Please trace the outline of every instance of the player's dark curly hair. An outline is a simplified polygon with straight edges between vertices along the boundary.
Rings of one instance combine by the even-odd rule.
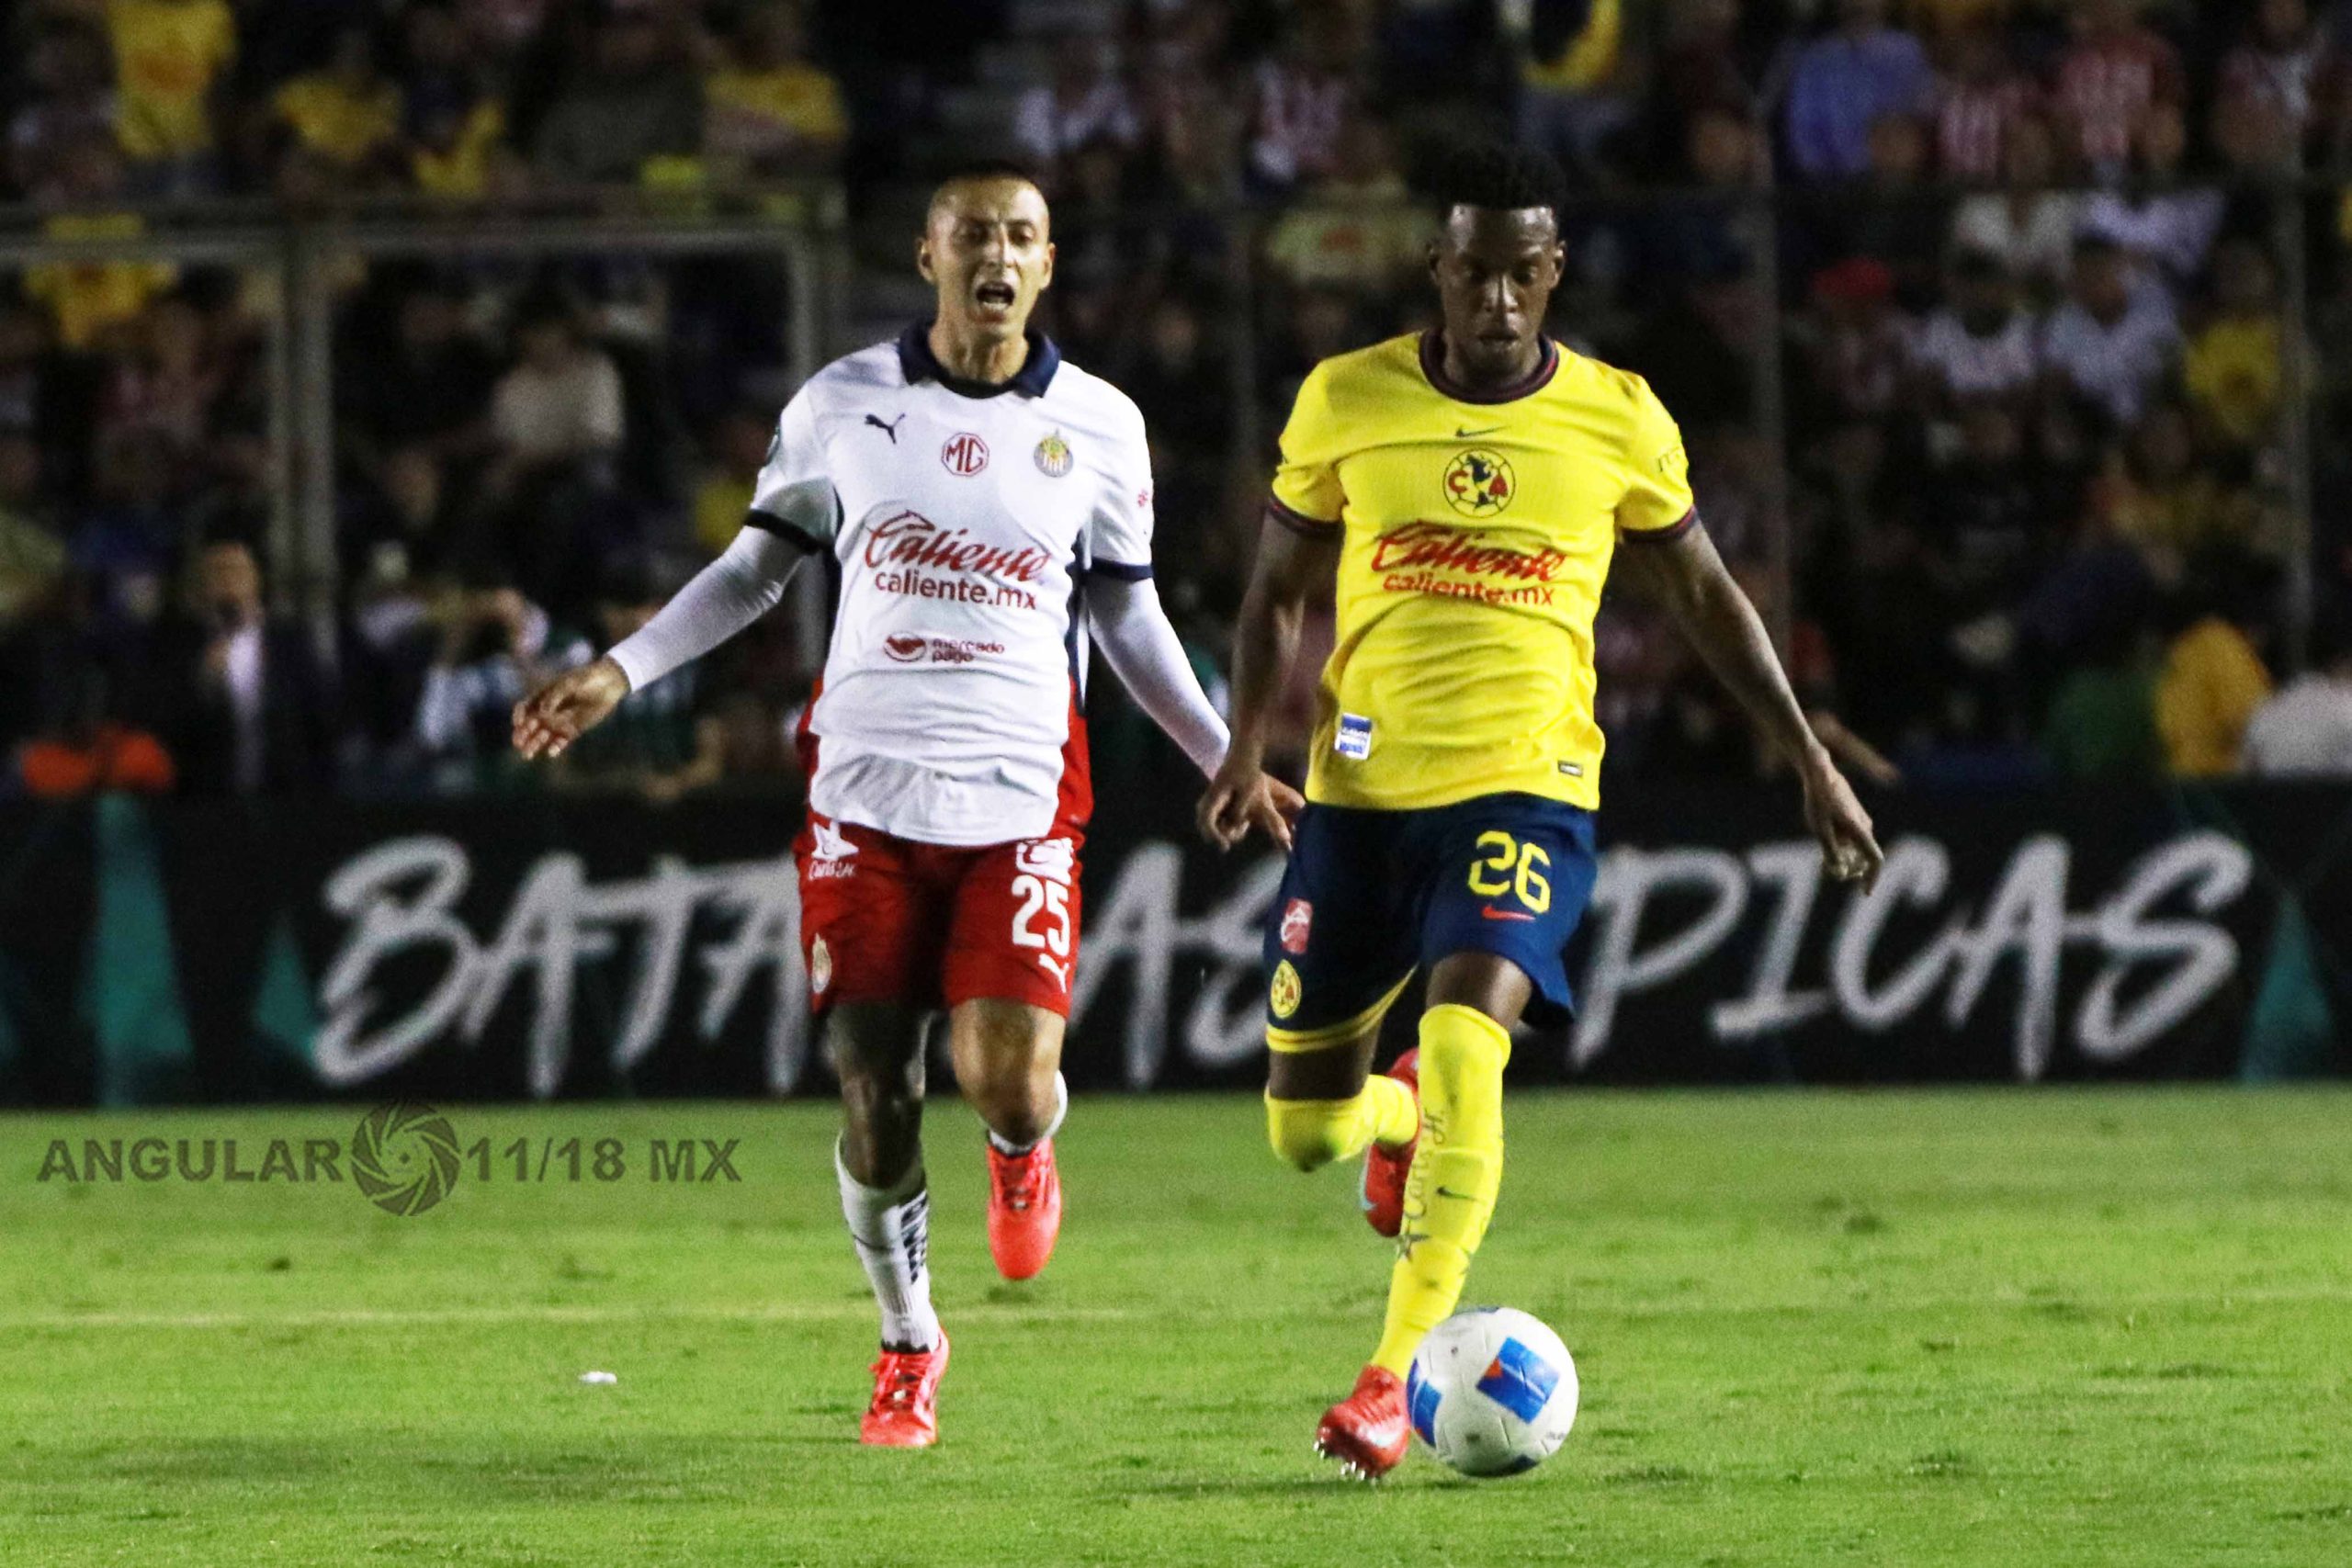
[[[1538,148],[1495,141],[1463,142],[1446,152],[1432,171],[1430,188],[1441,218],[1457,207],[1510,210],[1542,207],[1558,210],[1566,193],[1566,180],[1557,161]]]

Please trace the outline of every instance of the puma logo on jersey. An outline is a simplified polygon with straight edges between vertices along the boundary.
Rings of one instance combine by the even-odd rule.
[[[902,413],[888,423],[871,412],[865,415],[865,423],[883,431],[889,438],[894,446],[897,440],[897,427],[907,416]]]
[[[1057,959],[1046,953],[1039,953],[1035,956],[1039,964],[1055,976],[1061,988],[1067,992],[1071,982],[1070,970],[1070,961],[1066,959]]]

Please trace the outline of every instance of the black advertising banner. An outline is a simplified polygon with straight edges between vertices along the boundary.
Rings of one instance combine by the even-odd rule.
[[[606,1095],[761,1095],[829,1087],[807,1010],[790,846],[797,812],[772,800],[706,800],[673,807],[537,797],[406,806],[158,804],[122,799],[0,812],[0,1100],[42,1105],[306,1098],[523,1099]],[[1824,879],[1787,786],[1621,790],[1603,814],[1600,878],[1569,962],[1580,1006],[1572,1025],[1521,1041],[1515,1077],[1614,1083],[2015,1081],[2296,1076],[2352,1071],[2346,953],[2352,946],[2352,788],[2252,786],[2184,794],[1891,796],[1873,803],[1890,858],[1874,897]],[[1260,930],[1281,865],[1264,852],[1221,856],[1189,833],[1190,795],[1108,799],[1084,854],[1086,926],[1067,1065],[1080,1088],[1245,1085],[1261,1077]]]

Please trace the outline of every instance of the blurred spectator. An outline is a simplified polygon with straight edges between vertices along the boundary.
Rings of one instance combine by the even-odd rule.
[[[2060,62],[2055,93],[2064,122],[2072,132],[2072,151],[2090,173],[2102,179],[2115,178],[2125,170],[2134,130],[2154,104],[2179,105],[2185,96],[2182,69],[2174,47],[2141,21],[2132,0],[2079,0],[2068,16],[2075,40]]]
[[[2168,769],[2175,776],[2195,778],[2233,773],[2248,722],[2271,694],[2271,680],[2247,628],[2256,619],[2250,581],[2227,558],[2199,562],[2188,575],[2188,589],[2183,598],[2185,626],[2167,647],[2156,690],[2157,726],[2165,743]]]
[[[486,87],[484,75],[469,53],[469,41],[456,12],[447,5],[421,4],[410,6],[403,16],[405,67],[402,75],[401,130],[407,152],[410,176],[423,194],[451,199],[474,199],[489,193],[493,160],[503,149],[508,128],[504,100]]]
[[[653,7],[608,1],[592,34],[591,62],[555,100],[537,127],[533,142],[533,159],[542,175],[558,185],[638,184],[668,159],[690,159],[701,151],[705,111],[702,84],[683,62],[662,15]]]
[[[160,196],[196,194],[212,183],[211,155],[215,145],[214,98],[238,52],[235,16],[227,0],[104,0],[104,12],[116,64],[119,109],[117,134],[122,152],[133,163],[141,192]]]
[[[1871,168],[1871,129],[1886,116],[1916,116],[1930,110],[1934,79],[1924,50],[1915,36],[1887,24],[1888,0],[1838,0],[1835,27],[1799,51],[1788,91],[1785,130],[1792,162],[1800,175],[1815,181],[1858,177]]]
[[[2312,628],[2310,668],[2261,705],[2247,725],[2239,761],[2246,773],[2268,777],[2352,777],[2352,631],[2340,606],[2324,605]]]
[[[2256,104],[2280,125],[2284,136],[2300,144],[2319,124],[2325,97],[2341,90],[2342,82],[2330,80],[2342,71],[2342,62],[2333,59],[2325,38],[2311,16],[2305,0],[2254,0],[2244,40],[2229,51],[2221,67],[2220,96]]]
[[[2134,277],[2127,255],[2110,240],[2089,234],[2077,242],[2070,297],[2052,313],[2043,334],[2042,358],[2056,386],[2085,401],[2120,429],[2134,423],[2159,383],[2172,369],[2181,344],[2175,311],[2163,287],[2151,279]]]
[[[28,196],[45,188],[53,178],[56,165],[72,149],[92,140],[109,142],[115,139],[118,105],[109,85],[111,74],[105,35],[75,18],[49,19],[35,37],[24,75],[32,94],[7,122],[8,175],[18,194]]]
[[[551,295],[529,301],[518,314],[514,328],[518,362],[497,381],[492,401],[492,429],[501,463],[514,471],[587,464],[612,457],[624,436],[624,398],[620,376],[611,357],[582,341],[571,308]]]
[[[705,722],[704,699],[710,680],[724,670],[723,662],[696,660],[626,696],[607,721],[564,753],[557,771],[558,783],[569,787],[628,791],[660,805],[671,803],[686,794],[718,783],[723,773],[726,744],[723,729]],[[606,572],[597,591],[594,615],[597,645],[608,648],[637,631],[661,604],[643,572],[625,566]]]
[[[2049,188],[2056,175],[2055,146],[2048,120],[2034,117],[2020,119],[2010,127],[2004,142],[2002,191],[1972,196],[1960,202],[1953,218],[1951,243],[1955,250],[1978,252],[1997,259],[2008,274],[2044,299],[2055,294],[2070,276],[2082,203],[2075,193]]]
[[[2224,482],[2211,468],[2198,465],[2189,415],[2178,403],[2165,402],[2152,407],[2126,442],[2119,477],[2102,487],[2102,501],[2114,531],[2138,547],[2158,582],[2179,585],[2192,559],[2224,549],[2244,550],[2253,543],[2258,513],[2251,495]]]
[[[402,106],[401,88],[379,71],[374,32],[366,25],[345,26],[335,34],[329,61],[322,69],[300,74],[280,86],[272,99],[275,116],[291,133],[297,144],[345,172],[356,175],[391,152],[401,128]]]
[[[2143,784],[2163,774],[2166,757],[2155,717],[2155,679],[2147,635],[2139,621],[2122,621],[2081,653],[2081,661],[2060,679],[2042,728],[2041,749],[2055,773],[2067,780],[2112,784]]]
[[[2175,289],[2201,274],[2224,216],[2224,197],[2218,189],[2181,186],[2178,181],[2187,145],[2186,127],[2178,104],[2165,102],[2149,106],[2132,133],[2135,165],[2121,188],[2093,194],[2083,209],[2079,230],[2113,241]]]
[[[104,621],[150,626],[164,609],[164,579],[184,544],[185,512],[174,503],[171,456],[154,443],[131,433],[99,439],[95,455],[92,502],[83,513],[69,539],[69,554],[74,567],[90,577],[97,595],[96,609]]]
[[[102,671],[86,668],[78,673],[75,692],[61,722],[25,740],[13,760],[14,783],[30,797],[40,800],[74,800],[102,793],[165,794],[174,788],[178,773],[171,757],[156,736],[122,721],[113,714],[108,685]]]
[[[766,460],[769,445],[777,429],[777,418],[759,409],[744,405],[723,415],[708,442],[708,455],[691,502],[694,543],[703,557],[717,557],[734,540],[752,505],[756,478]]]
[[[1658,65],[1659,101],[1669,121],[1662,129],[1664,141],[1670,147],[1681,142],[1690,121],[1706,113],[1726,115],[1750,127],[1761,123],[1763,105],[1759,62],[1743,45],[1740,0],[1679,0],[1670,16],[1668,45]]]
[[[1258,66],[1252,83],[1247,174],[1254,187],[1268,194],[1284,194],[1301,182],[1329,174],[1336,164],[1340,129],[1359,91],[1351,39],[1342,12],[1333,5],[1292,11],[1279,51]]]
[[[724,62],[707,77],[706,145],[710,154],[758,175],[822,172],[837,162],[850,128],[840,86],[833,77],[806,59],[805,24],[799,7],[784,0],[762,0],[747,9],[724,44]]]
[[[1988,186],[2004,174],[2008,143],[2021,123],[2039,115],[2041,95],[2029,77],[2017,67],[2008,51],[2006,33],[1990,22],[1974,25],[1961,32],[1951,46],[1951,69],[1939,85],[1936,113],[1938,171],[1945,179]]]
[[[1950,268],[1949,303],[1928,317],[1913,341],[1910,358],[1928,408],[1940,414],[1962,400],[1996,400],[2021,405],[2036,389],[2041,372],[2035,321],[2018,306],[2014,283],[1996,257],[1973,251],[1961,253]]]
[[[1894,307],[1894,276],[1882,263],[1857,257],[1816,275],[1812,283],[1812,310],[1795,325],[1796,343],[1807,361],[1811,382],[1830,418],[1876,419],[1894,411],[1908,355],[1908,337],[1903,318]]]
[[[579,612],[605,550],[616,545],[616,461],[625,432],[624,387],[612,357],[582,339],[569,304],[550,293],[526,301],[514,324],[519,360],[498,382],[492,403],[492,461],[482,486],[483,499],[499,511],[503,560],[511,565],[522,591],[560,615]]]
[[[42,492],[42,465],[40,446],[26,434],[0,434],[0,633],[12,626],[28,609],[47,597],[58,585],[66,563],[66,551]]]
[[[585,638],[555,633],[548,613],[512,587],[487,581],[453,592],[433,613],[441,632],[439,650],[424,681],[415,717],[417,735],[433,762],[435,784],[445,791],[459,793],[521,781],[526,775],[514,764],[510,742],[513,705],[548,678],[589,660],[595,655]]]
[[[176,269],[161,262],[97,259],[49,262],[27,269],[25,293],[46,305],[54,319],[59,341],[70,350],[99,346],[102,336],[136,320],[153,297],[176,280]],[[63,154],[51,193],[59,210],[42,223],[42,236],[51,240],[98,242],[136,239],[145,232],[145,223],[137,214],[118,209],[123,198],[121,162],[110,143],[93,140],[77,144]]]
[[[156,299],[142,315],[128,351],[114,359],[110,377],[102,389],[97,412],[100,439],[122,436],[153,441],[175,459],[184,462],[201,457],[209,438],[218,433],[215,412],[228,390],[229,372],[210,343],[210,326],[201,310],[186,295],[165,295]]]
[[[1624,0],[1534,0],[1521,67],[1518,127],[1520,140],[1555,154],[1572,169],[1590,170],[1600,163],[1603,142],[1632,122],[1636,106],[1629,91],[1631,70],[1625,37]]]
[[[1017,105],[1012,126],[1013,139],[1023,153],[1050,173],[1065,154],[1102,139],[1124,147],[1133,144],[1140,132],[1135,104],[1117,74],[1117,49],[1109,38],[1069,39],[1054,53],[1049,82],[1029,89]]]
[[[365,335],[345,346],[345,374],[338,378],[345,446],[371,469],[399,449],[414,446],[445,462],[478,454],[489,446],[489,410],[498,369],[488,349],[467,329],[465,296],[449,278],[428,271],[367,297],[356,323]]]
[[[201,795],[282,795],[324,790],[332,782],[335,746],[335,705],[304,626],[267,615],[261,564],[252,546],[237,537],[208,540],[194,552],[182,615],[167,626],[156,646],[166,704],[158,712],[159,728],[178,763],[182,791]]]
[[[1396,287],[1424,262],[1430,220],[1409,199],[1406,185],[1391,156],[1386,134],[1370,114],[1351,110],[1339,140],[1329,174],[1308,183],[1274,225],[1266,241],[1266,258],[1279,276],[1297,287],[1331,286],[1375,294]]]
[[[2220,248],[2213,269],[2214,310],[2209,321],[2191,336],[2183,357],[2183,381],[2202,433],[2215,445],[2246,451],[2271,438],[2282,395],[2281,327],[2277,310],[2275,269],[2266,250],[2251,240],[2235,238]]]

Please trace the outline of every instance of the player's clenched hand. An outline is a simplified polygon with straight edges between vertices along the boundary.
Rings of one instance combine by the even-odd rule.
[[[1291,822],[1304,807],[1303,797],[1288,784],[1266,773],[1254,759],[1228,754],[1200,800],[1197,818],[1204,836],[1222,849],[1229,849],[1255,829],[1286,851],[1292,846]]]
[[[1862,882],[1865,893],[1874,887],[1885,858],[1874,836],[1872,823],[1843,775],[1825,753],[1819,753],[1804,768],[1804,812],[1808,827],[1822,847],[1825,867],[1833,879]]]
[[[629,691],[628,677],[609,656],[567,672],[546,683],[534,695],[517,704],[514,711],[514,745],[525,759],[559,756],[573,740],[607,716]]]

